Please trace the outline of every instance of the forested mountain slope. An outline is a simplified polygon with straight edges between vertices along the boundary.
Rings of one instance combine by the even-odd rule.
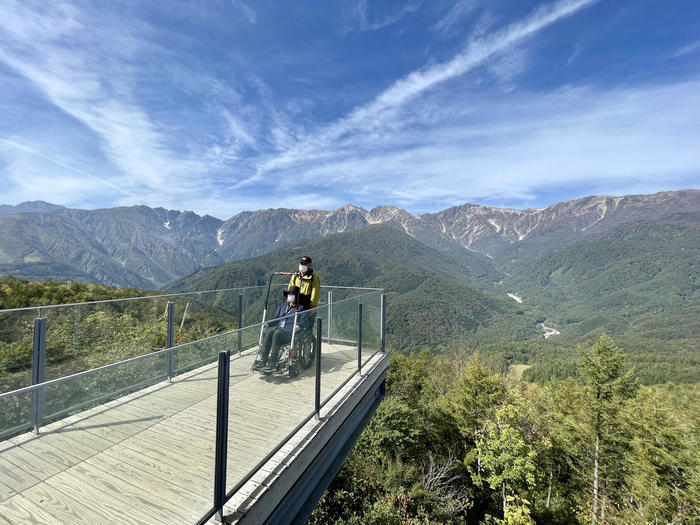
[[[511,300],[481,290],[473,284],[477,280],[490,282],[503,276],[494,270],[491,261],[486,257],[468,252],[459,257],[439,252],[417,241],[408,235],[387,225],[376,225],[354,232],[330,235],[322,239],[279,250],[245,261],[239,261],[197,272],[168,286],[171,291],[224,288],[266,283],[270,271],[293,271],[301,254],[311,255],[323,285],[382,287],[389,293],[388,318],[388,336],[395,348],[407,351],[428,347],[439,350],[456,339],[475,337],[490,329],[494,340],[515,340],[536,336],[538,332],[534,318],[527,318]]]
[[[622,334],[629,329],[641,334],[670,338],[688,336],[693,330],[698,331],[697,315],[700,304],[700,213],[680,213],[655,220],[630,223],[562,248],[553,250],[518,268],[518,274],[506,280],[505,286],[514,289],[528,303],[550,312],[549,318],[561,330],[564,337],[582,335],[596,328]],[[664,323],[655,322],[658,326],[651,328],[645,322],[650,315],[664,317]]]

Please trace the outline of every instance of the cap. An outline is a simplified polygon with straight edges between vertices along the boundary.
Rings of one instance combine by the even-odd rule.
[[[300,260],[300,264],[306,265],[310,265],[312,264],[312,260],[311,257],[307,256],[303,256]]]

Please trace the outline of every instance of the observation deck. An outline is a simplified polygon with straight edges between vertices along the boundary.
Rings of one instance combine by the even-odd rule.
[[[389,355],[384,349],[385,297],[378,289],[325,287],[324,302],[313,311],[313,338],[317,352],[311,366],[289,373],[264,375],[251,370],[260,339],[263,287],[245,288],[0,311],[0,356],[19,356],[15,363],[5,364],[0,377],[0,523],[219,523],[304,523],[382,398]],[[103,363],[115,354],[123,359]]]

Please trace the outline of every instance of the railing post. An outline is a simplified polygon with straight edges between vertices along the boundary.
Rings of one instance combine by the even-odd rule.
[[[214,491],[214,507],[216,510],[219,521],[224,522],[223,509],[226,491],[226,476],[228,432],[229,398],[230,351],[220,351],[218,358],[217,410],[216,419],[215,470]]]
[[[34,320],[33,343],[32,374],[32,384],[36,385],[44,382],[45,378],[46,350],[47,318],[37,318]],[[39,427],[41,426],[44,412],[44,392],[43,387],[32,391],[32,404],[31,421],[35,434],[39,434]]]
[[[386,347],[386,294],[381,294],[381,306],[380,308],[381,312],[381,351],[384,352]]]
[[[328,296],[328,344],[332,344],[332,329],[333,307],[333,295],[332,291],[328,291]]]
[[[238,301],[238,322],[237,345],[239,358],[242,350],[242,336],[243,314],[243,294],[239,294]]]
[[[167,307],[167,348],[171,349],[174,344],[174,302],[168,300]],[[169,350],[167,354],[167,370],[168,382],[172,381],[173,373],[173,357],[172,350]]]
[[[320,420],[320,397],[321,375],[321,358],[322,354],[321,350],[322,340],[322,321],[319,315],[317,318],[317,340],[316,345],[317,349],[316,362],[316,370],[315,393],[315,404],[316,418]]]
[[[357,354],[358,374],[362,375],[361,374],[362,362],[362,317],[362,310],[363,306],[362,303],[358,303],[358,333]]]

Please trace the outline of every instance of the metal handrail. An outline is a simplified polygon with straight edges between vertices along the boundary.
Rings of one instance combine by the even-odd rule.
[[[53,309],[62,307],[77,306],[132,301],[147,299],[153,299],[173,297],[188,295],[196,295],[217,292],[226,292],[259,288],[264,287],[261,285],[213,290],[206,290],[202,291],[161,294],[123,298],[109,299],[72,303],[66,303],[55,305],[40,305],[34,306],[0,310],[0,313],[22,311],[28,311],[40,309]]]
[[[9,312],[28,311],[43,309],[52,309],[71,306],[81,306],[97,304],[111,303],[133,301],[144,299],[153,299],[173,297],[188,295],[196,295],[217,292],[227,292],[245,290],[265,287],[265,285],[256,285],[244,287],[207,290],[190,292],[170,293],[131,297],[71,303],[66,303],[55,305],[40,305],[25,307],[6,309],[0,309],[0,314]],[[342,286],[322,285],[320,288],[351,289],[377,291],[381,291],[381,288]]]

